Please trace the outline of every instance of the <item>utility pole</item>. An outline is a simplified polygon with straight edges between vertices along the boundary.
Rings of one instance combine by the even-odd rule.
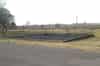
[[[78,24],[78,16],[76,16],[76,24]]]
[[[78,24],[77,26],[78,22],[78,16],[76,16],[76,20],[75,27],[73,28],[77,29],[77,28]],[[77,31],[76,29],[75,32]]]

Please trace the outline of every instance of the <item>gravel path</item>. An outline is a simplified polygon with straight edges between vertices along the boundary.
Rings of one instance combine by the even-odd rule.
[[[90,53],[83,52],[77,49],[61,48],[50,48],[42,46],[27,46],[29,45],[25,46],[17,45],[14,43],[10,44],[4,43],[0,43],[0,66],[100,66],[100,54],[94,53],[92,53],[88,52]]]

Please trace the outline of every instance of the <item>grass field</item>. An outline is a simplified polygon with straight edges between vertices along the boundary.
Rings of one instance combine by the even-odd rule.
[[[100,52],[100,29],[95,29],[97,30],[92,30],[92,34],[93,32],[95,36],[94,38],[91,38],[83,40],[76,41],[70,42],[56,41],[48,41],[50,40],[46,41],[38,41],[34,40],[34,41],[29,40],[25,40],[11,39],[6,39],[8,38],[2,39],[1,37],[0,42],[13,42],[17,44],[15,45],[33,45],[31,46],[37,45],[41,45],[50,47],[54,47],[67,48],[78,48],[84,51],[89,51]],[[25,32],[21,31],[10,31],[6,34],[9,35],[13,35],[22,34],[35,33],[35,31],[23,31]],[[59,30],[56,30],[55,33],[64,33],[67,31],[61,30],[63,31]],[[50,31],[41,31],[43,30],[39,31],[39,29],[37,33],[46,33],[44,32],[49,33],[50,33],[50,32]],[[51,34],[52,32],[51,30],[51,32]]]

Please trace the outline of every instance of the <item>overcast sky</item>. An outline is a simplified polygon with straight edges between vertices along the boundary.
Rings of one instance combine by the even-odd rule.
[[[78,16],[78,22],[81,23],[79,22],[84,22],[86,19],[86,22],[92,22],[90,23],[97,22],[99,23],[100,21],[100,0],[8,0],[7,5],[6,7],[10,10],[13,15],[15,15],[15,17],[17,25],[22,25],[26,23],[26,21],[30,21],[32,25],[33,24],[49,24],[62,23],[67,24],[74,23],[76,22],[76,18],[74,17]]]

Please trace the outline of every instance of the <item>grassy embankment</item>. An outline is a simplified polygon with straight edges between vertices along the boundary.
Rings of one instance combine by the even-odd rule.
[[[36,41],[22,40],[10,39],[4,38],[6,39],[1,39],[0,42],[8,42],[9,39],[10,42],[14,42],[18,45],[33,45],[31,46],[37,45],[41,45],[50,47],[54,47],[67,48],[78,48],[82,50],[91,51],[99,52],[100,50],[100,30],[99,29],[97,30],[93,30],[92,33],[94,33],[96,37],[95,38],[91,38],[83,40],[78,41],[68,42],[65,43],[61,41]],[[6,34],[9,35],[16,35],[21,34],[36,33],[46,33],[44,32],[49,33],[51,32],[52,34],[52,29],[51,31],[47,31],[39,30],[41,31],[37,30],[35,31],[29,31],[31,32],[27,31],[22,32],[24,31],[12,31],[14,32],[10,31]],[[61,30],[55,30],[55,33],[64,33],[67,31]]]

